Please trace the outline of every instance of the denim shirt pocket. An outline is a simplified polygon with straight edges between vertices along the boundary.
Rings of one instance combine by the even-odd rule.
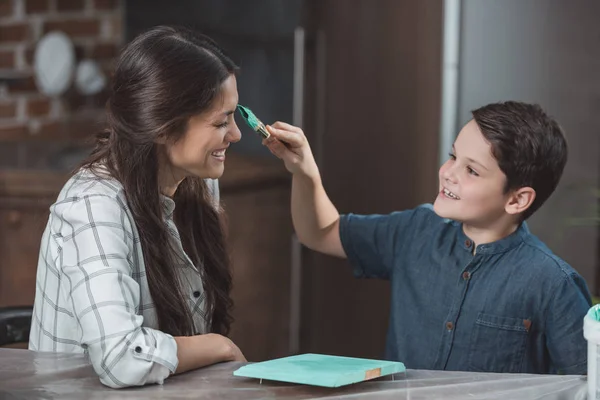
[[[471,337],[469,353],[469,367],[470,371],[515,373],[521,371],[527,343],[529,323],[526,319],[479,313]]]

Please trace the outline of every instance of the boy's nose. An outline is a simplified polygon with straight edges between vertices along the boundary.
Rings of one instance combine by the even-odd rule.
[[[442,174],[442,178],[446,181],[453,183],[456,183],[456,177],[455,172],[453,167],[448,167],[450,168],[445,169]]]

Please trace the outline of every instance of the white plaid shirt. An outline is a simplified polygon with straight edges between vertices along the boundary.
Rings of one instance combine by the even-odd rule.
[[[30,350],[40,351],[86,353],[103,384],[115,388],[163,382],[177,367],[177,345],[172,336],[158,330],[157,318],[148,286],[139,235],[120,183],[114,179],[97,177],[90,172],[81,170],[65,184],[55,204],[51,206],[49,220],[41,241],[36,283],[36,293],[29,345]],[[180,253],[182,263],[178,265],[184,292],[188,292],[189,306],[192,311],[196,333],[206,333],[204,290],[201,279],[190,259],[184,252],[172,216],[175,205],[172,199],[161,195],[164,209],[164,221],[170,231],[174,246]],[[219,200],[218,184],[217,180],[206,180],[217,205]]]

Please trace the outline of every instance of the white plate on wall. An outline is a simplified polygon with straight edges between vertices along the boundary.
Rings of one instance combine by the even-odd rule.
[[[34,55],[34,69],[36,84],[41,93],[51,96],[58,96],[67,91],[72,82],[75,68],[75,52],[73,44],[67,35],[62,32],[54,31],[45,35],[37,44]]]

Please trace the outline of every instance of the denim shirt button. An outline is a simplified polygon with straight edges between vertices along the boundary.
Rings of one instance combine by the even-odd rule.
[[[447,330],[450,331],[453,329],[453,323],[451,322],[447,322],[446,325]]]
[[[471,275],[468,271],[464,271],[466,272],[463,272],[462,277],[465,281],[470,279]]]
[[[472,244],[472,242],[471,241],[467,239],[464,243],[466,247],[470,248]]]

